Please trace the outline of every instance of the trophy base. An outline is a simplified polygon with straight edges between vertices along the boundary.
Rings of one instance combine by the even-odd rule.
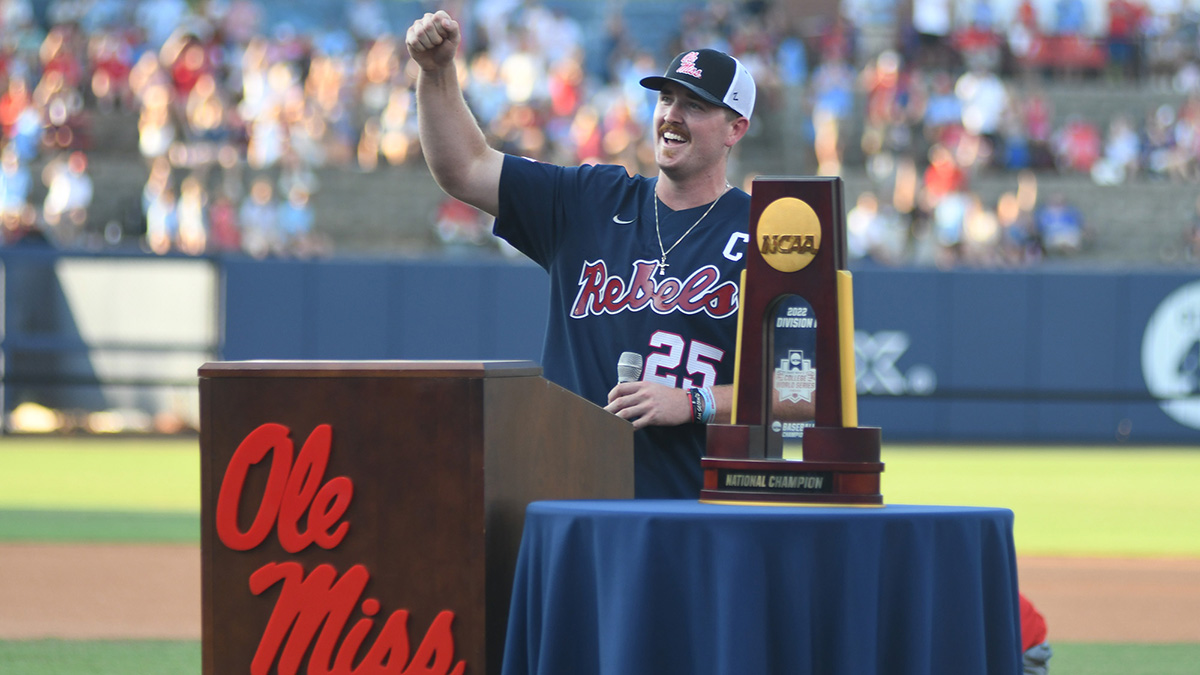
[[[700,497],[700,501],[742,503],[882,505],[883,499],[880,490],[880,474],[883,469],[883,463],[845,462],[813,462],[794,460],[738,460],[706,458],[702,460],[704,484]]]
[[[706,502],[786,504],[883,505],[879,479],[884,467],[880,459],[880,429],[873,427],[862,428],[812,427],[804,431],[804,460],[787,460],[779,458],[753,458],[755,443],[736,450],[730,446],[738,443],[713,444],[716,439],[728,441],[745,436],[747,440],[756,435],[750,430],[724,429],[714,435],[710,426],[709,456],[701,460],[704,479],[700,500]]]

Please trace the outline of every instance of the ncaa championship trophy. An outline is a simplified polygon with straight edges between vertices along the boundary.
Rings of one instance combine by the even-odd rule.
[[[753,181],[746,266],[741,283],[738,345],[731,424],[709,424],[701,502],[880,505],[883,501],[880,491],[880,428],[857,426],[852,279],[846,268],[846,236],[841,178],[758,178]]]

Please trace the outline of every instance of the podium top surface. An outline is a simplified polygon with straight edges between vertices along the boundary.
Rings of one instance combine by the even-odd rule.
[[[398,378],[433,377],[484,378],[541,376],[542,370],[539,365],[530,361],[388,360],[249,360],[237,361],[208,362],[199,368],[200,378],[257,377],[394,377]]]

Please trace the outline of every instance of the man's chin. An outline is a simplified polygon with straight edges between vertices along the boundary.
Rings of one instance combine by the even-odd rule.
[[[656,162],[660,170],[667,171],[679,163],[682,154],[679,148],[668,148],[660,146],[656,154]]]

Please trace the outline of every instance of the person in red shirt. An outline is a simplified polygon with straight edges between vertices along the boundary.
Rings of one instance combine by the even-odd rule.
[[[1126,77],[1130,77],[1136,82],[1141,80],[1141,57],[1140,38],[1145,11],[1143,6],[1134,0],[1111,0],[1108,4],[1109,25],[1108,32],[1108,48],[1111,67]]]
[[[926,194],[930,208],[934,207],[948,194],[966,191],[968,179],[966,174],[956,160],[952,151],[941,143],[931,146],[929,153],[929,163],[923,175]]]
[[[1023,593],[1019,593],[1019,607],[1024,669],[1024,675],[1048,675],[1048,662],[1052,655],[1052,650],[1047,640],[1047,629],[1045,619],[1033,604],[1025,597]]]

